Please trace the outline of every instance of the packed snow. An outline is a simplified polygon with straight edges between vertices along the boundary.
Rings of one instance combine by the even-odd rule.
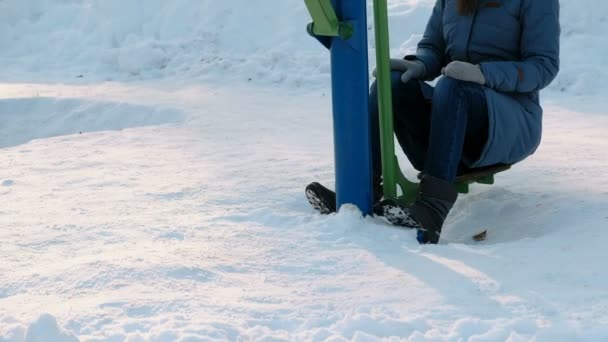
[[[557,80],[543,93],[545,112],[543,145],[534,156],[497,177],[494,186],[477,185],[455,204],[439,246],[418,246],[414,232],[395,228],[378,218],[364,218],[350,205],[330,217],[316,214],[304,198],[303,187],[313,180],[333,186],[333,161],[329,57],[322,47],[304,33],[309,19],[303,1],[121,0],[0,0],[0,247],[0,342],[125,341],[129,342],[258,341],[608,341],[608,196],[607,87],[608,4],[598,0],[562,0],[562,70]],[[434,0],[389,0],[393,56],[414,51]],[[488,239],[480,243],[471,240],[472,234],[488,229]]]

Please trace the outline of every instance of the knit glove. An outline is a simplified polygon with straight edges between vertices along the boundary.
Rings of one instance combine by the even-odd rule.
[[[402,72],[401,81],[404,83],[406,83],[412,79],[423,79],[426,73],[426,69],[425,65],[421,62],[417,60],[394,59],[390,59],[390,67],[391,71]],[[375,77],[378,75],[375,68],[371,74]]]
[[[484,76],[479,65],[475,65],[465,62],[457,61],[453,61],[441,70],[443,75],[458,80],[476,83],[481,85],[485,85],[486,81]]]

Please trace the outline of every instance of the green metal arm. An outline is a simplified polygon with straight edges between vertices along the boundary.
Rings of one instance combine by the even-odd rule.
[[[344,40],[347,40],[351,38],[353,34],[353,25],[348,22],[340,22],[330,1],[331,0],[305,0],[305,3],[310,14],[314,21],[308,25],[307,29],[310,35],[324,36],[339,37]]]
[[[380,113],[380,129],[382,157],[383,181],[383,192],[385,198],[397,198],[397,185],[401,188],[402,194],[399,199],[407,203],[413,202],[416,197],[418,184],[410,181],[404,176],[399,166],[395,153],[392,99],[390,60],[389,35],[387,0],[374,0],[375,35],[376,41],[376,62],[379,111]]]

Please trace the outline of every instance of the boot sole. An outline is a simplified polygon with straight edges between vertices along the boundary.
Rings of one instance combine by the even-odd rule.
[[[422,227],[416,220],[412,218],[410,212],[406,209],[396,204],[386,204],[382,206],[382,211],[383,215],[391,224],[408,228],[415,229],[422,229]]]
[[[323,192],[327,193],[331,191],[325,188],[321,184],[317,183],[313,183],[306,187],[305,194],[310,205],[321,214],[326,215],[331,214],[336,212],[335,208],[335,204],[332,205],[326,202],[325,196],[321,196],[322,191]]]

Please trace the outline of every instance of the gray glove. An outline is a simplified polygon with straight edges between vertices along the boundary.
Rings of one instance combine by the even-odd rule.
[[[403,73],[401,77],[402,82],[406,83],[412,79],[421,79],[425,77],[426,71],[426,67],[422,62],[415,60],[412,61],[403,59],[390,59],[390,67],[391,71],[397,71]],[[376,68],[372,73],[373,76],[376,77]]]
[[[475,65],[465,62],[458,61],[454,61],[449,63],[446,67],[442,69],[442,74],[449,77],[454,79],[476,83],[481,85],[485,85],[486,81],[484,76],[479,65]]]

